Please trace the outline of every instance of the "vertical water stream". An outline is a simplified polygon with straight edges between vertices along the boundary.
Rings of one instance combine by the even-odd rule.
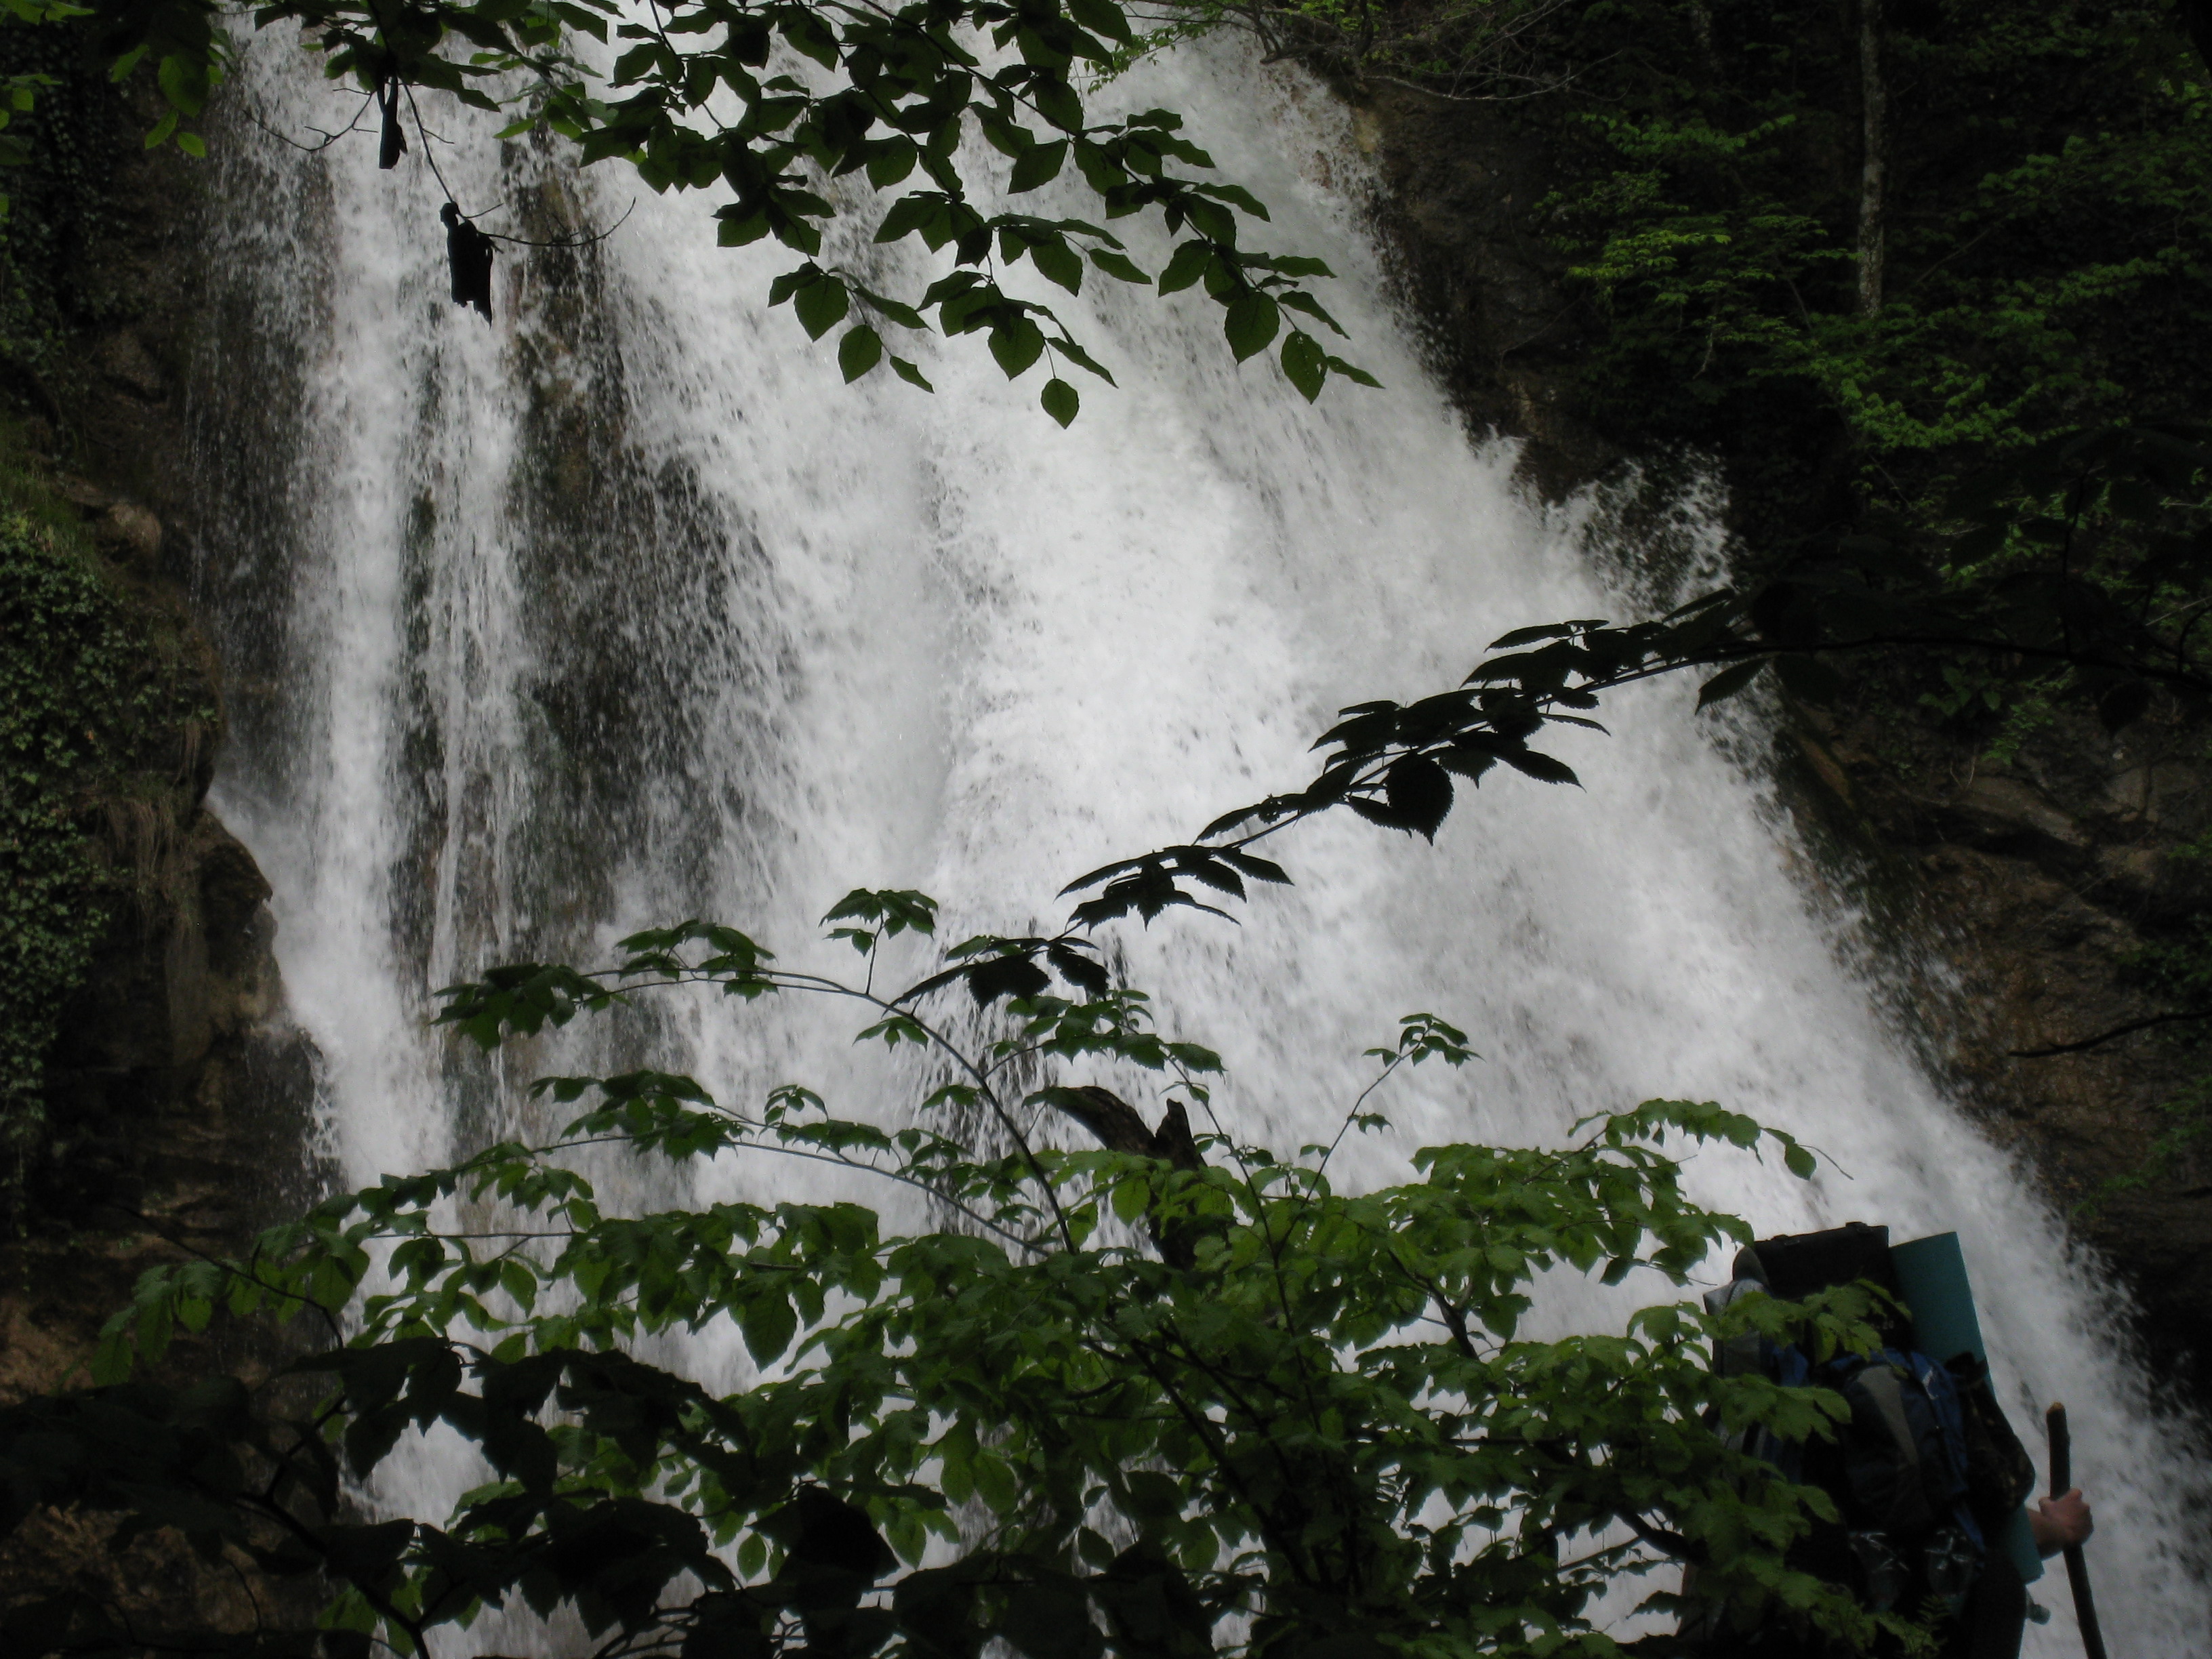
[[[851,885],[922,887],[944,901],[953,937],[1056,919],[1058,886],[1103,859],[1182,836],[1224,806],[1304,778],[1306,744],[1340,702],[1449,684],[1492,636],[1523,623],[1623,611],[1586,555],[1579,515],[1537,512],[1509,487],[1510,453],[1468,443],[1388,303],[1358,215],[1362,163],[1328,97],[1219,53],[1146,68],[1127,95],[1188,111],[1221,165],[1275,209],[1274,245],[1324,254],[1344,278],[1327,297],[1386,392],[1336,386],[1309,409],[1263,361],[1236,368],[1206,302],[1088,289],[1072,313],[1119,376],[1063,434],[969,342],[923,354],[933,398],[880,377],[854,389],[763,295],[777,252],[716,249],[705,203],[654,199],[612,167],[582,179],[446,113],[437,161],[464,206],[524,235],[631,218],[589,250],[503,256],[493,325],[447,303],[434,185],[414,166],[380,175],[366,139],[307,155],[240,131],[216,223],[220,352],[200,424],[210,495],[225,527],[199,577],[224,635],[234,722],[217,801],[274,883],[285,981],[320,1051],[330,1147],[351,1180],[435,1158],[515,1109],[507,1081],[425,1033],[429,989],[495,961],[548,953],[590,959],[630,927],[706,914],[799,953],[825,905]],[[1915,1066],[1790,872],[1794,854],[1760,785],[1725,762],[1674,686],[1610,708],[1616,735],[1568,743],[1586,792],[1507,778],[1465,798],[1433,850],[1351,821],[1306,829],[1285,852],[1302,884],[1255,904],[1241,929],[1199,917],[1121,935],[1132,970],[1177,1029],[1224,1052],[1237,1125],[1286,1145],[1325,1136],[1364,1078],[1358,1054],[1419,1007],[1466,1028],[1485,1062],[1392,1085],[1395,1134],[1362,1144],[1351,1169],[1379,1178],[1427,1140],[1558,1136],[1575,1116],[1659,1094],[1718,1099],[1797,1131],[1840,1164],[1808,1185],[1735,1158],[1700,1159],[1696,1177],[1765,1231],[1863,1218],[1964,1234],[2015,1419],[2067,1398],[2097,1502],[2116,1656],[2185,1655],[2202,1645],[2205,1470],[2178,1449],[2115,1341],[2106,1290],[2064,1252],[2060,1224]],[[855,1091],[882,1085],[801,1015],[757,1023],[711,1007],[669,1012],[653,1058],[741,1093],[785,1076]],[[243,76],[272,126],[333,126],[334,96],[263,42]],[[1613,1320],[1618,1299],[1560,1286],[1549,1318]],[[2029,1651],[2078,1651],[2056,1581],[2043,1583],[2058,1616]],[[404,1479],[417,1497],[451,1480],[431,1451]]]

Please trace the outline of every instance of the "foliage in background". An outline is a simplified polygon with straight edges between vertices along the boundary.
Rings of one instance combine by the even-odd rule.
[[[1532,217],[1565,258],[1568,288],[1589,309],[1572,333],[1577,410],[1631,454],[1689,451],[1726,469],[1753,558],[1769,559],[1880,506],[1931,517],[1956,479],[2007,452],[2121,421],[2202,418],[2212,388],[2212,76],[2191,34],[2202,18],[2165,0],[2098,5],[2047,0],[1992,8],[1974,0],[1886,0],[1813,9],[1789,0],[1257,0],[1245,3],[1163,7],[1188,30],[1229,22],[1256,34],[1273,52],[1357,79],[1405,80],[1478,106],[1544,141],[1557,187]],[[1871,213],[1883,268],[1873,304],[1862,288],[1861,250]],[[1876,198],[1865,194],[1870,144],[1887,175]],[[1881,103],[1868,132],[1869,68]]]
[[[1377,3],[1377,0],[1136,0],[1130,15],[1146,27],[1140,49],[1151,52],[1227,26],[1257,40],[1269,62],[1297,62],[1330,76],[1404,82],[1454,98],[1481,101],[1518,100],[1558,91],[1573,81],[1577,68],[1552,51],[1547,25],[1577,5],[1579,0],[1428,0],[1428,3]]]
[[[2118,1196],[2188,1179],[2192,1172],[2201,1173],[2203,1152],[2212,1146],[2212,1033],[2203,1022],[2212,1018],[2212,919],[2199,915],[2175,933],[2155,939],[2130,954],[2123,965],[2127,980],[2168,1007],[2166,1012],[2128,1024],[2116,1033],[2102,1034],[2101,1042],[2142,1030],[2158,1030],[2160,1039],[2188,1057],[2199,1074],[2158,1107],[2164,1121],[2140,1165],[2102,1182],[2078,1207],[2094,1213]],[[2179,1195],[2186,1199],[2212,1198],[2212,1184],[2182,1185]],[[2203,841],[2177,849],[2176,857],[2200,860],[2207,851]],[[2060,1052],[2097,1044],[2068,1044]]]
[[[186,721],[209,719],[198,679],[180,671],[173,641],[161,641],[143,611],[129,607],[75,531],[67,510],[53,510],[31,480],[0,476],[0,1212],[18,1225],[26,1179],[53,1127],[45,1114],[44,1071],[62,1007],[82,981],[117,905],[129,903],[131,890],[88,833],[102,805],[145,787],[145,769],[159,765]]]
[[[1959,0],[1895,0],[1876,8],[1875,73],[1887,96],[1875,137],[1887,182],[1871,210],[1864,194],[1866,43],[1844,16],[1765,0],[1623,0],[1582,8],[1556,50],[1593,67],[1540,116],[1564,148],[1564,185],[1546,208],[1572,272],[1607,320],[1584,370],[1592,404],[1626,434],[1665,434],[1733,460],[1739,477],[1796,505],[1855,483],[1863,501],[1925,512],[1960,465],[2118,420],[2199,417],[2212,380],[2212,112],[2205,67],[2162,3],[2089,6],[2054,0],[1994,9]],[[1866,304],[1858,253],[1867,212],[1877,213],[1883,253],[1878,304]]]
[[[90,15],[88,9],[68,0],[0,0],[0,27],[8,24],[31,26],[56,23]],[[0,132],[8,128],[13,117],[35,109],[39,92],[54,84],[53,77],[36,71],[12,70],[0,77],[0,85],[8,94],[4,108],[0,108]],[[20,165],[24,158],[26,147],[17,135],[0,139],[0,166]]]
[[[66,342],[72,332],[112,321],[129,309],[126,274],[100,269],[86,257],[88,247],[109,239],[121,222],[109,179],[114,148],[130,141],[97,45],[82,17],[66,7],[47,7],[41,24],[0,2],[0,89],[13,88],[9,118],[0,132],[0,186],[10,205],[0,219],[0,375],[23,406],[59,423],[74,367]]]
[[[0,67],[0,168],[21,166],[30,158],[31,147],[17,122],[34,111],[40,94],[58,84],[56,77],[49,73],[10,64]],[[16,36],[27,33],[23,27],[61,21],[87,14],[65,0],[0,0],[0,29],[7,29],[11,47]],[[4,222],[13,203],[7,194],[0,192],[0,224]]]
[[[179,1528],[205,1557],[330,1577],[342,1591],[320,1636],[133,1631],[119,1611],[69,1590],[8,1613],[11,1651],[121,1659],[167,1643],[233,1654],[417,1652],[429,1632],[500,1606],[570,1610],[601,1656],[657,1653],[974,1658],[997,1639],[1030,1659],[1384,1658],[1395,1653],[1610,1654],[1619,1647],[1591,1619],[1606,1587],[1681,1559],[1698,1565],[1699,1592],[1862,1641],[1889,1627],[1784,1559],[1828,1499],[1738,1451],[1707,1422],[1820,1434],[1844,1409],[1829,1393],[1714,1371],[1711,1345],[1735,1332],[1799,1330],[1819,1350],[1872,1341],[1859,1291],[1801,1308],[1753,1297],[1715,1316],[1692,1304],[1644,1308],[1616,1333],[1540,1340],[1521,1331],[1537,1274],[1656,1275],[1675,1286],[1714,1244],[1748,1238],[1744,1224],[1688,1201],[1670,1145],[1771,1148],[1804,1176],[1808,1151],[1718,1107],[1662,1101],[1586,1121],[1566,1146],[1427,1148],[1404,1185],[1343,1194],[1328,1178],[1333,1142],[1286,1158],[1228,1135],[1210,1116],[1211,1052],[1157,1030],[1141,993],[1112,981],[1087,939],[970,939],[902,993],[871,991],[885,936],[933,931],[933,904],[919,894],[855,892],[824,919],[869,959],[861,981],[784,965],[742,933],[699,923],[633,937],[617,970],[521,964],[448,991],[442,1020],[490,1047],[670,986],[690,986],[731,1007],[795,992],[855,1001],[874,1040],[926,1054],[918,1108],[880,1122],[842,1118],[798,1084],[736,1109],[683,1076],[546,1077],[532,1093],[580,1114],[557,1133],[331,1200],[240,1261],[155,1270],[110,1328],[100,1389],[0,1412],[9,1524],[43,1500]],[[183,1325],[313,1307],[331,1322],[362,1293],[349,1338],[295,1367],[332,1389],[312,1416],[272,1424],[227,1379],[178,1393],[124,1379]],[[920,1188],[948,1222],[900,1237],[860,1203],[739,1202],[623,1214],[593,1171],[726,1158],[817,1161]],[[442,1424],[490,1466],[452,1516],[356,1519],[342,1495],[415,1433]],[[758,1374],[734,1393],[655,1363],[652,1338],[726,1320],[740,1332]],[[1103,1089],[1023,1084],[1040,1062],[1149,1073],[1167,1107],[1158,1131]],[[1377,1050],[1377,1086],[1404,1066],[1471,1058],[1461,1032],[1421,1014]],[[964,992],[1004,1010],[998,1038],[963,1045],[942,999]],[[1089,1127],[1101,1147],[1063,1151],[1046,1126],[1057,1115]],[[1382,1128],[1368,1090],[1342,1131]]]

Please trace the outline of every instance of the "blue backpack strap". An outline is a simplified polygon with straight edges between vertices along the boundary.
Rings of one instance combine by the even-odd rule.
[[[1800,1387],[1808,1384],[1811,1371],[1810,1362],[1803,1352],[1794,1344],[1777,1345],[1775,1358],[1770,1371],[1775,1381],[1785,1387]]]
[[[1963,1409],[1958,1393],[1956,1380],[1948,1369],[1924,1354],[1915,1352],[1905,1356],[1912,1375],[1931,1404],[1954,1482],[1959,1492],[1953,1516],[1979,1553],[1986,1553],[1986,1542],[1968,1501],[1968,1455]]]

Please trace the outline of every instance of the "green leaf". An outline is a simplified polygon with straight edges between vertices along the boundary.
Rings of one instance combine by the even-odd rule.
[[[1093,264],[1106,274],[1123,282],[1139,284],[1147,283],[1152,280],[1123,253],[1108,248],[1095,248],[1090,251],[1088,257]]]
[[[796,1334],[799,1321],[788,1300],[779,1291],[757,1297],[738,1310],[738,1323],[747,1350],[758,1364],[770,1364],[782,1356]]]
[[[1153,1471],[1133,1471],[1125,1478],[1123,1506],[1133,1519],[1140,1522],[1162,1521],[1179,1516],[1185,1505],[1185,1495],[1180,1484],[1167,1475]]]
[[[1228,304],[1223,329],[1237,361],[1243,362],[1266,348],[1276,335],[1280,323],[1279,307],[1272,297],[1257,290],[1247,290]]]
[[[1571,637],[1579,630],[1575,623],[1537,625],[1513,630],[1491,641],[1489,648],[1493,650],[1510,648],[1551,640]]]
[[[893,372],[900,379],[926,392],[933,392],[933,386],[914,362],[893,355],[890,360]]]
[[[882,924],[884,933],[890,937],[908,930],[924,935],[933,935],[938,903],[932,896],[915,890],[855,890],[847,894],[821,918],[822,923],[852,921]]]
[[[1030,256],[1041,274],[1071,294],[1079,292],[1083,272],[1083,263],[1064,239],[1054,238],[1039,242],[1030,248]]]
[[[1063,335],[1055,337],[1052,343],[1061,356],[1109,385],[1117,385],[1113,375],[1076,342]]]
[[[988,341],[990,351],[1008,379],[1016,378],[1036,362],[1046,343],[1042,330],[1029,317],[1024,316],[991,329]]]
[[[871,372],[884,356],[884,343],[873,328],[863,325],[849,331],[841,340],[838,353],[839,367],[848,384]]]
[[[1340,337],[1346,337],[1346,331],[1332,315],[1309,295],[1296,289],[1279,293],[1277,297],[1285,308],[1295,310],[1322,323]]]
[[[1109,39],[1133,46],[1136,40],[1122,8],[1112,0],[1067,0],[1067,15],[1085,27]]]
[[[722,246],[743,246],[760,240],[768,234],[770,228],[767,216],[757,212],[742,218],[718,215],[717,244]]]
[[[1578,778],[1571,767],[1552,757],[1536,751],[1522,750],[1507,750],[1499,757],[1508,764],[1527,775],[1547,782],[1560,784],[1578,784]]]
[[[909,139],[901,138],[890,142],[885,149],[871,156],[866,169],[870,183],[877,188],[883,189],[898,184],[909,175],[919,156],[919,149]]]
[[[173,110],[187,115],[197,115],[204,105],[208,86],[207,65],[178,52],[163,57],[158,68],[157,79],[164,96]]]
[[[1164,296],[1194,285],[1205,274],[1214,256],[1212,246],[1206,241],[1193,240],[1178,246],[1158,280],[1158,292]]]
[[[1024,151],[1013,164],[1009,186],[1009,193],[1018,194],[1035,190],[1054,179],[1061,170],[1070,147],[1066,139],[1051,143],[1038,144]]]
[[[1310,404],[1318,397],[1327,378],[1326,355],[1317,341],[1302,331],[1293,331],[1285,341],[1280,352],[1280,363],[1286,376]]]
[[[1012,1593],[1000,1629],[1006,1641],[1029,1659],[1096,1659],[1103,1650],[1103,1638],[1091,1620],[1087,1595],[1076,1583],[1063,1577],[1018,1585]]]
[[[856,285],[855,291],[865,303],[885,320],[910,330],[921,331],[927,327],[926,320],[914,307],[888,296]]]
[[[824,275],[798,289],[793,297],[795,313],[811,338],[818,339],[848,314],[849,296],[843,283],[835,276]]]
[[[1040,400],[1043,410],[1065,429],[1076,416],[1079,408],[1079,393],[1073,384],[1056,377],[1048,380],[1042,390]]]
[[[991,1509],[1003,1516],[1012,1513],[1022,1504],[1024,1495],[1021,1487],[1003,1456],[988,1450],[977,1453],[972,1461],[972,1477],[975,1492]]]
[[[945,197],[935,192],[917,192],[901,198],[887,211],[872,240],[878,243],[894,242],[947,216],[948,207]]]
[[[1116,1218],[1125,1224],[1133,1224],[1143,1217],[1152,1200],[1149,1183],[1142,1177],[1133,1177],[1119,1183],[1113,1190],[1112,1208]]]

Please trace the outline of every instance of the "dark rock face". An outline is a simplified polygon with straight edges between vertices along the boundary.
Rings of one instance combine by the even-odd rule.
[[[90,974],[66,1007],[46,1074],[44,1146],[0,1250],[0,1403],[83,1382],[100,1328],[147,1268],[200,1255],[240,1254],[258,1230],[304,1206],[324,1181],[312,1152],[315,1054],[285,1012],[266,884],[252,855],[204,805],[221,735],[198,719],[144,735],[141,768],[88,807],[83,818],[112,890],[85,897],[110,914]],[[180,374],[198,321],[191,239],[198,174],[179,155],[143,149],[148,112],[105,91],[80,108],[76,135],[98,159],[81,222],[58,226],[50,288],[65,299],[51,321],[58,344],[37,367],[0,378],[12,425],[10,464],[58,507],[76,512],[120,599],[198,683],[194,700],[221,708],[221,672],[185,592],[191,538],[221,532],[197,520]],[[0,1602],[67,1585],[113,1598],[150,1627],[251,1629],[258,1618],[307,1626],[320,1597],[313,1585],[276,1585],[200,1561],[174,1534],[155,1534],[112,1559],[100,1517],[34,1516],[0,1547]],[[222,1370],[258,1380],[284,1358],[287,1336],[180,1335],[156,1374],[173,1384]]]
[[[1529,210],[1557,185],[1555,164],[1540,140],[1511,126],[1480,104],[1454,102],[1409,87],[1385,84],[1372,88],[1358,110],[1356,132],[1376,160],[1387,191],[1378,216],[1410,304],[1431,329],[1436,365],[1459,404],[1478,427],[1523,438],[1527,473],[1547,495],[1559,496],[1603,475],[1624,458],[1578,419],[1567,371],[1587,319],[1559,286],[1565,263],[1529,226]]]
[[[319,1181],[311,1159],[313,1054],[284,1013],[267,885],[252,856],[204,805],[220,739],[220,672],[179,586],[156,563],[166,531],[154,508],[99,479],[53,471],[52,457],[18,456],[27,486],[82,519],[115,603],[152,650],[169,657],[181,690],[165,715],[136,730],[127,768],[85,778],[76,819],[90,846],[94,884],[81,896],[86,911],[106,917],[88,974],[64,1006],[46,1069],[41,1128],[0,1249],[0,1399],[62,1383],[89,1353],[99,1327],[146,1266],[189,1252],[234,1254],[261,1228],[308,1200]]]
[[[307,1195],[316,1183],[308,1151],[313,1083],[309,1046],[284,1017],[265,884],[252,857],[204,805],[221,740],[217,725],[145,734],[143,775],[125,780],[88,813],[94,840],[118,890],[91,975],[68,1007],[48,1071],[51,1140],[20,1248],[43,1265],[0,1282],[0,1315],[14,1331],[53,1334],[32,1346],[61,1364],[64,1329],[82,1337],[126,1295],[137,1268],[121,1261],[161,1234],[198,1250],[230,1250]],[[35,396],[16,396],[18,465],[76,514],[112,570],[113,589],[200,685],[195,699],[221,709],[223,676],[187,592],[196,542],[222,530],[204,521],[196,492],[183,368],[193,356],[206,285],[194,258],[204,166],[141,142],[161,103],[145,76],[117,90],[90,74],[52,94],[63,143],[82,158],[67,191],[42,204],[53,220],[29,285],[52,297],[45,320],[56,343],[39,363]],[[61,1377],[13,1340],[0,1359],[0,1391],[49,1385]]]
[[[1914,1010],[1936,1055],[1995,1140],[2021,1149],[2082,1239],[2104,1254],[2138,1294],[2145,1344],[2185,1386],[2203,1392],[2203,1359],[2212,1353],[2212,1188],[2202,1147],[2160,1160],[2155,1146],[2174,1121],[2166,1109],[2209,1069],[2191,1027],[2155,1025],[2075,1052],[2049,1052],[2154,1018],[2173,1005],[2151,993],[2137,967],[2148,948],[2194,928],[2207,912],[2209,868],[2187,848],[2204,831],[2212,802],[2201,772],[2175,757],[2203,739],[2179,724],[2145,723],[2118,744],[2087,721],[2048,732],[2002,768],[1933,731],[1902,732],[1891,721],[1799,710],[1787,740],[1805,760],[1797,781],[1801,815],[1873,860],[1907,947],[1929,953],[1944,972]]]
[[[2088,722],[2057,722],[1996,767],[1931,717],[1899,721],[1893,699],[1873,713],[1859,686],[1829,709],[1787,709],[1775,756],[1786,797],[1835,878],[1869,908],[1898,967],[1907,1030],[1999,1143],[2019,1147],[2081,1239],[2106,1256],[2139,1297],[2143,1340],[2179,1385],[2202,1396],[2212,1346],[2212,1148],[2157,1165],[2154,1146],[2174,1121],[2162,1108],[2212,1068],[2205,1055],[2160,1026],[2077,1053],[2022,1059],[2014,1053],[2075,1042],[2172,1006],[2151,994],[2136,966],[2147,945],[2186,934],[2212,911],[2212,861],[2188,855],[2187,843],[2212,828],[2212,782],[2202,729],[2153,717],[2118,744]],[[1573,372],[1577,343],[1600,325],[1563,289],[1563,263],[1531,228],[1529,210],[1562,181],[1540,139],[1482,105],[1450,102],[1411,88],[1378,85],[1357,94],[1358,137],[1376,159],[1385,188],[1376,214],[1408,304],[1429,325],[1436,367],[1474,426],[1524,440],[1523,476],[1547,498],[1623,478],[1626,459],[1578,417]],[[2148,1171],[2142,1184],[2112,1194],[2106,1183]]]
[[[304,1207],[319,1184],[312,1154],[314,1054],[284,1012],[266,884],[249,853],[202,804],[212,751],[190,721],[186,731],[147,732],[148,769],[128,777],[88,815],[109,879],[83,899],[109,916],[88,975],[64,1008],[47,1066],[36,1154],[11,1201],[0,1258],[0,1404],[85,1382],[102,1326],[147,1269],[199,1256],[241,1255],[258,1230]],[[305,1628],[319,1595],[304,1582],[264,1583],[201,1560],[173,1533],[149,1535],[118,1557],[105,1548],[107,1519],[43,1512],[0,1541],[0,1603],[68,1585],[124,1606],[147,1628],[247,1630],[266,1617]],[[286,1356],[289,1334],[217,1329],[177,1340],[154,1374],[172,1385],[222,1370],[258,1381]],[[123,605],[172,629],[182,614],[175,597],[155,580],[117,581]],[[81,478],[68,489],[98,527],[113,520],[118,506]],[[186,660],[207,658],[204,643],[170,633]],[[160,528],[149,508],[134,504],[128,525]]]
[[[113,924],[90,979],[69,1008],[48,1073],[49,1113],[65,1142],[43,1199],[49,1218],[93,1229],[127,1228],[134,1212],[149,1215],[165,1235],[208,1249],[226,1248],[307,1195],[305,1145],[313,1089],[312,1057],[304,1038],[284,1021],[266,884],[246,850],[203,807],[174,853],[174,902],[153,916],[123,915]]]

